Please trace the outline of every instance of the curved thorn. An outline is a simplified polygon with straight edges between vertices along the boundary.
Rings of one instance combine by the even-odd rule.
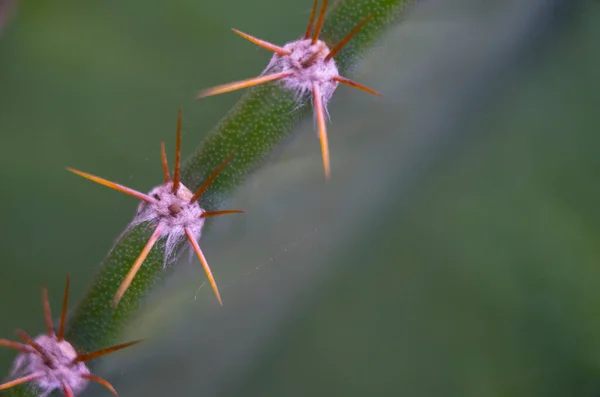
[[[346,78],[339,76],[335,76],[333,80],[346,85],[359,89],[374,95],[382,97],[383,95],[380,93],[372,89],[361,84]]]
[[[261,39],[255,37],[240,31],[232,27],[233,32],[248,40],[253,43],[263,48],[276,53],[282,56],[290,55],[291,51]]]
[[[42,286],[42,300],[44,312],[44,317],[48,334],[52,338],[55,334],[52,318],[51,310],[46,286]]]
[[[65,289],[63,299],[63,303],[62,307],[59,327],[59,331],[57,337],[58,341],[63,341],[64,337],[66,318],[68,309],[68,302],[70,283],[70,275],[68,275]]]
[[[218,216],[230,214],[245,213],[245,211],[241,210],[223,210],[219,211],[207,211],[202,213],[201,218],[204,218]]]
[[[321,92],[317,83],[313,83],[313,92],[314,110],[317,121],[319,137],[321,146],[324,170],[326,179],[330,179],[330,162],[328,142],[324,111],[324,105],[323,105]]]
[[[371,20],[373,16],[369,15],[364,19],[357,25],[337,44],[333,48],[325,58],[325,61],[327,61],[334,57],[361,29]]]
[[[118,394],[112,385],[106,380],[100,377],[90,374],[83,374],[82,377],[89,380],[96,382],[100,384],[106,388],[114,395],[118,397]]]
[[[312,43],[313,45],[317,43],[324,22],[324,18],[327,6],[328,0],[324,0],[321,7],[317,22],[313,34]]]
[[[117,345],[90,353],[82,354],[78,355],[72,362],[83,362],[92,360],[97,358],[117,351],[142,342],[142,340],[133,341]]]
[[[12,348],[27,353],[32,353],[36,351],[36,350],[27,345],[20,343],[4,339],[0,339],[0,346],[2,346]]]
[[[45,376],[44,372],[40,371],[31,374],[11,381],[1,384],[0,385],[0,390],[4,390],[24,383],[41,378]]]
[[[122,282],[114,296],[112,300],[111,304],[115,309],[129,287],[146,258],[157,241],[160,237],[162,230],[158,225],[153,233],[129,271],[125,278]]]
[[[22,339],[22,340],[38,352],[45,360],[52,361],[51,359],[40,345],[30,336],[24,331],[19,329],[14,332]]]
[[[309,39],[311,36],[312,27],[318,4],[318,0],[314,0],[313,7],[311,11],[307,28],[304,37],[304,39]]]
[[[171,181],[169,169],[168,163],[165,146],[164,141],[162,141],[161,144],[161,159],[164,177],[164,182],[166,183]]]
[[[202,91],[198,94],[197,98],[202,98],[230,92],[241,89],[250,87],[261,84],[280,79],[291,76],[294,73],[288,72],[281,72],[257,77],[225,84],[216,86]]]
[[[174,171],[172,193],[176,194],[180,184],[180,170],[181,148],[181,133],[182,111],[181,106],[179,109],[177,125],[176,140],[176,149],[175,166]]]
[[[207,179],[203,183],[190,200],[190,204],[191,203],[195,202],[208,188],[217,177],[221,171],[225,168],[228,163],[230,162],[234,155],[232,152]]]
[[[65,397],[74,397],[74,393],[73,393],[72,389],[68,383],[62,382],[63,391],[65,395]]]
[[[185,231],[189,241],[197,255],[204,269],[210,284],[219,303],[222,307],[223,303],[217,285],[211,270],[205,257],[195,238],[189,228],[185,226]]]
[[[156,201],[149,196],[143,193],[137,191],[116,183],[112,182],[100,177],[74,169],[67,167],[67,170],[78,175],[95,182],[113,189],[124,193],[142,200],[152,204]]]

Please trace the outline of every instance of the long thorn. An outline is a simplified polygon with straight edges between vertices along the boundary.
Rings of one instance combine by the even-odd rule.
[[[170,181],[171,180],[170,175],[168,163],[165,146],[164,141],[162,141],[161,144],[161,159],[164,177],[164,182],[166,183]]]
[[[114,395],[118,397],[118,394],[112,385],[106,380],[97,376],[90,374],[83,374],[82,377],[89,380],[94,381],[100,384],[106,388]]]
[[[74,397],[74,393],[73,393],[72,389],[68,383],[64,382],[62,382],[62,386],[65,397]]]
[[[219,211],[210,211],[204,212],[202,213],[201,218],[205,218],[210,217],[224,215],[230,214],[245,213],[245,211],[241,210],[223,210]]]
[[[211,270],[205,257],[195,238],[189,228],[185,226],[185,231],[189,240],[199,259],[204,269],[208,279],[219,303],[221,306],[223,305],[221,297],[215,280]]]
[[[307,28],[304,37],[304,39],[308,39],[311,37],[312,27],[318,4],[318,0],[314,0],[313,8],[312,8]]]
[[[175,166],[174,171],[172,192],[173,194],[177,193],[180,183],[180,170],[181,148],[181,133],[182,111],[181,106],[179,109],[177,125],[176,140],[176,145]]]
[[[44,317],[47,331],[49,336],[54,337],[55,333],[53,325],[51,310],[48,295],[47,288],[44,286],[42,286],[42,300],[44,312]]]
[[[23,330],[16,330],[16,334],[26,343],[34,349],[45,359],[49,361],[51,361],[50,357],[47,354],[41,346]]]
[[[234,28],[231,29],[237,34],[255,44],[263,48],[276,53],[282,56],[290,55],[291,51],[261,39],[255,37],[240,31]]]
[[[237,90],[261,84],[280,79],[291,76],[294,73],[288,72],[281,72],[253,78],[225,84],[213,87],[202,91],[198,94],[197,98],[202,98],[212,96]]]
[[[233,153],[228,156],[210,176],[203,183],[190,200],[190,204],[194,202],[204,193],[221,172],[231,160],[234,155]]]
[[[368,22],[372,19],[372,15],[370,15],[364,19],[357,25],[337,44],[333,48],[325,58],[325,61],[327,61],[334,57]]]
[[[315,29],[313,33],[312,42],[313,45],[317,43],[324,22],[324,18],[327,6],[328,0],[324,0],[321,7]]]
[[[59,329],[57,337],[58,341],[63,341],[64,337],[66,318],[68,309],[68,302],[70,283],[70,276],[68,274],[64,294],[60,320]]]
[[[41,378],[45,375],[43,371],[38,371],[26,376],[7,382],[6,383],[0,384],[0,390],[4,390],[24,383]]]
[[[78,355],[73,362],[83,362],[91,360],[111,353],[142,342],[142,340],[136,340],[107,348],[96,351],[91,353],[83,354]]]
[[[346,85],[356,88],[377,96],[382,96],[382,94],[372,89],[361,84],[346,78],[339,76],[335,76],[333,80]]]
[[[113,298],[111,304],[115,309],[125,293],[132,282],[135,276],[138,271],[153,247],[157,241],[160,237],[162,231],[160,227],[161,226],[157,226],[153,233],[129,271],[125,278],[122,282]]]
[[[313,91],[314,111],[316,116],[318,128],[319,137],[321,146],[324,170],[326,179],[329,179],[330,175],[330,163],[328,142],[326,126],[325,120],[324,107],[322,100],[322,95],[319,87],[317,83],[312,83]]]
[[[150,203],[154,203],[156,201],[149,196],[145,194],[129,188],[124,186],[90,174],[70,168],[67,168],[67,170],[85,178],[91,180],[95,182],[113,189],[124,193]]]
[[[8,347],[11,348],[22,351],[22,352],[29,353],[35,352],[35,350],[29,346],[24,344],[4,339],[0,339],[0,346]]]

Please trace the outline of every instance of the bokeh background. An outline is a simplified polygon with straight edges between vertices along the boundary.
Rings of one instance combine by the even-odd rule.
[[[333,180],[324,183],[318,143],[309,119],[226,204],[247,210],[247,215],[219,218],[201,242],[219,282],[225,306],[218,307],[197,261],[183,258],[177,271],[151,297],[122,340],[144,337],[147,342],[102,361],[96,372],[113,383],[122,396],[579,396],[600,396],[600,156],[600,1],[537,0],[422,0],[363,60],[352,77],[384,93],[382,99],[340,86],[329,108]],[[0,336],[11,337],[16,326],[35,334],[43,330],[40,285],[46,284],[57,312],[66,275],[72,275],[72,304],[83,295],[104,256],[135,212],[136,200],[67,173],[65,166],[72,166],[147,191],[160,181],[159,141],[165,139],[172,154],[177,108],[184,105],[183,155],[189,154],[242,94],[236,93],[195,101],[194,94],[202,88],[259,74],[270,55],[231,33],[231,26],[281,44],[303,33],[311,1],[239,0],[105,1],[21,1],[0,35]],[[14,352],[0,349],[0,371],[8,371]],[[92,384],[82,395],[107,395],[107,391]]]

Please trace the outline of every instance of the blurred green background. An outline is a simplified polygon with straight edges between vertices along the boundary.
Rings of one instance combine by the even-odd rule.
[[[146,337],[146,343],[103,360],[96,373],[110,380],[122,396],[507,396],[599,396],[600,390],[600,186],[598,180],[600,137],[600,1],[424,0],[367,55],[352,77],[384,93],[383,100],[341,86],[330,105],[331,183],[323,182],[319,148],[310,119],[226,204],[233,208],[245,208],[247,215],[218,219],[201,243],[219,282],[225,305],[218,308],[197,261],[184,256],[178,269],[148,301],[143,312],[122,339]],[[39,287],[46,283],[57,315],[66,274],[72,274],[72,305],[84,293],[103,257],[135,212],[136,200],[66,173],[64,166],[75,167],[146,191],[160,181],[159,143],[164,138],[172,154],[177,108],[184,105],[183,155],[189,154],[242,93],[234,93],[195,102],[194,93],[201,88],[259,74],[270,55],[232,34],[231,26],[281,44],[303,33],[311,1],[238,0],[149,2],[137,0],[115,1],[22,1],[0,38],[0,158],[2,238],[0,242],[0,337],[11,337],[16,326],[34,334],[43,330]],[[7,371],[14,353],[0,349],[0,368]],[[107,391],[92,385],[82,395],[107,395]]]

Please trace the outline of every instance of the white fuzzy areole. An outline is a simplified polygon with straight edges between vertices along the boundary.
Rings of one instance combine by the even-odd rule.
[[[14,378],[25,376],[37,372],[42,372],[46,375],[30,382],[34,387],[40,391],[39,397],[44,397],[51,393],[55,389],[63,390],[63,384],[67,384],[72,390],[75,396],[84,390],[89,381],[82,376],[91,374],[89,370],[83,362],[73,362],[78,354],[71,344],[64,340],[60,341],[56,338],[44,334],[35,338],[35,342],[39,345],[50,359],[49,363],[38,351],[30,353],[22,353],[17,356],[13,365],[13,369],[12,374]]]
[[[191,202],[190,201],[194,194],[186,186],[181,183],[176,194],[172,193],[172,182],[168,182],[154,188],[147,194],[155,200],[154,204],[143,201],[138,207],[137,215],[129,226],[134,226],[140,223],[147,222],[156,223],[161,230],[161,238],[166,237],[164,267],[171,260],[177,246],[180,242],[186,238],[185,228],[187,227],[196,240],[200,238],[205,219],[201,217],[205,211],[201,208],[197,201]]]
[[[263,74],[285,72],[292,72],[293,75],[282,79],[283,85],[294,92],[298,98],[312,91],[312,84],[317,83],[320,89],[324,106],[330,100],[339,83],[332,79],[340,75],[336,64],[333,58],[326,61],[325,58],[330,52],[329,48],[323,41],[319,40],[313,45],[311,39],[302,39],[288,43],[283,46],[284,49],[291,51],[291,55],[280,55],[275,53],[271,59]]]

